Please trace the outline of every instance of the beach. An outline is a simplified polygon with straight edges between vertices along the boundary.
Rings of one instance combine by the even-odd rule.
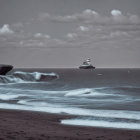
[[[57,115],[59,114],[52,114],[40,112],[25,111],[17,110],[9,110],[1,109],[0,112],[0,140],[139,140],[140,138],[140,131],[138,130],[117,129],[105,128],[88,127],[84,126],[80,126],[64,125],[60,124],[60,120],[74,117],[72,116],[71,116],[63,114]]]

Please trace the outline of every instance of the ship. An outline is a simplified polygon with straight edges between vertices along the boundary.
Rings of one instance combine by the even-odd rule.
[[[90,59],[88,57],[88,59],[83,62],[83,64],[78,68],[83,69],[95,69],[95,66],[92,65]]]

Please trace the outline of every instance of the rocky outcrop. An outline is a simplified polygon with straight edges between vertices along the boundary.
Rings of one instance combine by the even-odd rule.
[[[13,69],[13,66],[12,65],[8,65],[0,64],[0,75],[4,75],[8,72]]]

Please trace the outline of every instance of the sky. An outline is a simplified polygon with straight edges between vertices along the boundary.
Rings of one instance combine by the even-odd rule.
[[[9,64],[19,68],[39,68],[74,68],[79,67],[85,59],[90,58],[93,65],[99,68],[140,68],[140,0],[0,0],[0,64]]]

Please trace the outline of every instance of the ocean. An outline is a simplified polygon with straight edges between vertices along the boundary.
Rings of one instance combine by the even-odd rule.
[[[135,129],[140,130],[140,69],[97,69],[93,70],[89,69],[15,69],[5,76],[0,76],[0,109],[10,109],[25,110],[46,112],[50,113],[74,115],[74,118],[70,119],[61,120],[62,125],[63,124],[78,125],[96,127],[118,128],[125,129]]]

